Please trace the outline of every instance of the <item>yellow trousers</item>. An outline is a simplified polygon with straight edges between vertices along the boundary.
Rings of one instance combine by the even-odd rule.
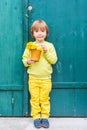
[[[38,80],[33,78],[29,78],[28,85],[29,83],[29,90],[31,97],[30,101],[31,105],[31,117],[32,115],[33,119],[42,118],[48,118],[50,115],[50,100],[49,102],[50,98],[49,96],[52,86],[52,84],[51,79],[43,80]]]

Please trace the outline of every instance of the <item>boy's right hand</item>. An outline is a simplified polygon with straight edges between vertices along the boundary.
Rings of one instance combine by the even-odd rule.
[[[28,59],[27,63],[30,64],[35,64],[35,61],[30,58],[31,59]]]

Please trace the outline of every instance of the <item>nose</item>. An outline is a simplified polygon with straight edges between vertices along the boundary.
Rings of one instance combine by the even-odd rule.
[[[39,31],[39,34],[41,34],[41,31]]]

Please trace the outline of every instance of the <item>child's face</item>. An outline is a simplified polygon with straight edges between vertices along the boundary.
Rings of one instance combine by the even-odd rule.
[[[41,42],[43,42],[47,35],[46,29],[39,29],[41,28],[38,29],[33,31],[33,35],[36,40],[36,41]]]

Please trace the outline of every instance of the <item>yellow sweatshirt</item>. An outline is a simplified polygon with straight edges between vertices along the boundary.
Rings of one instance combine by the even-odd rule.
[[[53,71],[52,70],[52,65],[50,64],[55,64],[58,58],[57,59],[57,55],[54,47],[53,44],[46,41],[44,41],[44,45],[45,44],[47,48],[47,52],[45,54],[42,50],[39,62],[37,62],[34,64],[29,65],[27,62],[28,59],[30,58],[31,52],[29,49],[28,50],[26,46],[25,50],[23,54],[23,58],[22,56],[23,59],[22,60],[25,67],[28,67],[27,72],[29,75],[29,77],[32,77],[38,79],[47,79],[51,78],[51,75]]]

